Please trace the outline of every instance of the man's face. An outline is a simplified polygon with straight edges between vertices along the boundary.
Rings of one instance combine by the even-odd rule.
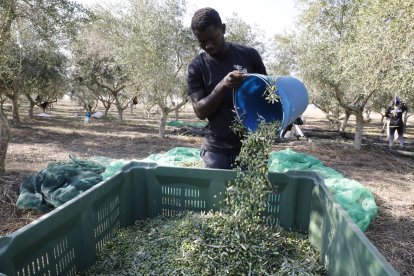
[[[224,33],[224,25],[220,28],[212,25],[203,31],[194,31],[194,35],[195,35],[198,41],[200,47],[211,56],[214,57],[219,55],[223,49],[225,44]]]

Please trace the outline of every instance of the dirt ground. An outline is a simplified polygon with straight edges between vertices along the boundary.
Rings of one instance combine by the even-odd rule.
[[[6,235],[29,223],[43,214],[36,211],[19,210],[14,206],[19,194],[19,186],[27,176],[46,168],[49,163],[59,161],[67,161],[70,153],[80,157],[102,156],[118,159],[142,159],[151,154],[163,152],[175,147],[197,147],[201,145],[202,138],[174,134],[173,129],[167,127],[167,139],[158,138],[158,117],[154,114],[150,118],[140,113],[138,108],[125,111],[125,124],[118,124],[115,111],[111,111],[107,119],[95,119],[89,124],[84,124],[83,117],[76,114],[84,114],[75,103],[66,98],[59,101],[48,113],[52,117],[41,117],[31,120],[26,116],[27,110],[23,105],[20,114],[24,125],[20,128],[12,128],[12,135],[6,159],[6,175],[0,179],[0,235]],[[346,178],[357,180],[373,192],[378,206],[378,217],[372,221],[365,234],[401,275],[412,275],[414,268],[414,157],[402,155],[395,151],[387,150],[385,138],[380,135],[381,124],[378,115],[365,129],[366,134],[363,144],[363,148],[359,151],[353,150],[351,134],[340,136],[329,128],[328,122],[318,110],[309,108],[305,113],[306,123],[302,129],[311,140],[284,140],[274,146],[275,151],[287,148],[312,155],[343,174]],[[414,125],[412,119],[407,127],[405,153],[414,153]],[[180,114],[179,120],[195,120],[190,106]],[[36,109],[35,114],[41,113],[41,109]],[[6,110],[6,114],[10,117],[10,110]],[[353,122],[351,120],[350,133]]]

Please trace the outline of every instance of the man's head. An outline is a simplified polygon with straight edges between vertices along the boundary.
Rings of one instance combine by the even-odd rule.
[[[211,8],[203,8],[197,11],[196,11],[192,18],[191,27],[193,32],[196,37],[201,48],[205,51],[212,56],[217,56],[224,50],[225,46],[225,41],[224,37],[225,29],[225,24],[222,23],[219,13],[215,10]]]

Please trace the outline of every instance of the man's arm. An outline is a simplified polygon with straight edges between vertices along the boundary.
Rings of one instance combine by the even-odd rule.
[[[190,96],[192,103],[193,108],[196,115],[199,119],[203,120],[215,111],[216,111],[220,104],[224,95],[224,88],[221,81],[215,88],[210,95],[205,96],[205,92],[202,90],[195,92],[193,92]]]
[[[214,89],[210,94],[206,96],[206,92],[201,89],[190,94],[194,111],[197,117],[202,120],[206,118],[212,114],[217,110],[221,103],[225,93],[229,93],[229,90],[236,88],[240,86],[245,77],[245,73],[237,70],[231,72],[224,77],[223,80],[218,83]]]

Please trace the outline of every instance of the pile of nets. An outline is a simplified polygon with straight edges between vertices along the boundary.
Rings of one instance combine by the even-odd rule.
[[[200,128],[204,128],[207,124],[207,123],[203,121],[197,122],[186,122],[178,120],[168,121],[167,124],[168,126],[179,127],[189,127]]]
[[[345,178],[342,174],[329,167],[325,166],[321,161],[314,157],[303,153],[299,153],[289,149],[284,150],[272,153],[269,159],[269,170],[275,172],[285,172],[289,170],[296,170],[313,171],[319,173],[323,178],[325,184],[338,202],[347,212],[352,219],[362,231],[366,230],[371,220],[377,216],[377,207],[373,195],[370,190],[357,181]]]
[[[42,212],[46,212],[63,204],[77,196],[88,189],[106,179],[121,169],[127,162],[126,160],[118,160],[101,157],[96,157],[90,160],[78,158],[70,155],[68,161],[64,162],[58,162],[50,163],[47,168],[37,173],[30,175],[20,186],[20,193],[15,206],[20,209],[34,209]]]
[[[150,155],[141,161],[150,162],[155,162],[159,165],[169,166],[174,165],[172,166],[193,167],[203,167],[203,162],[200,155],[200,149],[196,148],[176,147],[164,153],[154,154]]]
[[[377,216],[377,207],[373,195],[370,190],[357,181],[345,178],[342,174],[329,167],[325,166],[321,161],[314,157],[303,153],[296,152],[290,149],[287,149],[275,152],[272,152],[269,159],[269,171],[276,172],[285,172],[291,170],[298,170],[313,171],[318,173],[323,177],[325,184],[338,202],[347,212],[352,219],[362,231],[366,230],[371,220]],[[164,153],[154,154],[150,155],[144,160],[148,162],[155,162],[161,165],[198,167],[202,167],[202,160],[200,156],[200,149],[179,147]]]

